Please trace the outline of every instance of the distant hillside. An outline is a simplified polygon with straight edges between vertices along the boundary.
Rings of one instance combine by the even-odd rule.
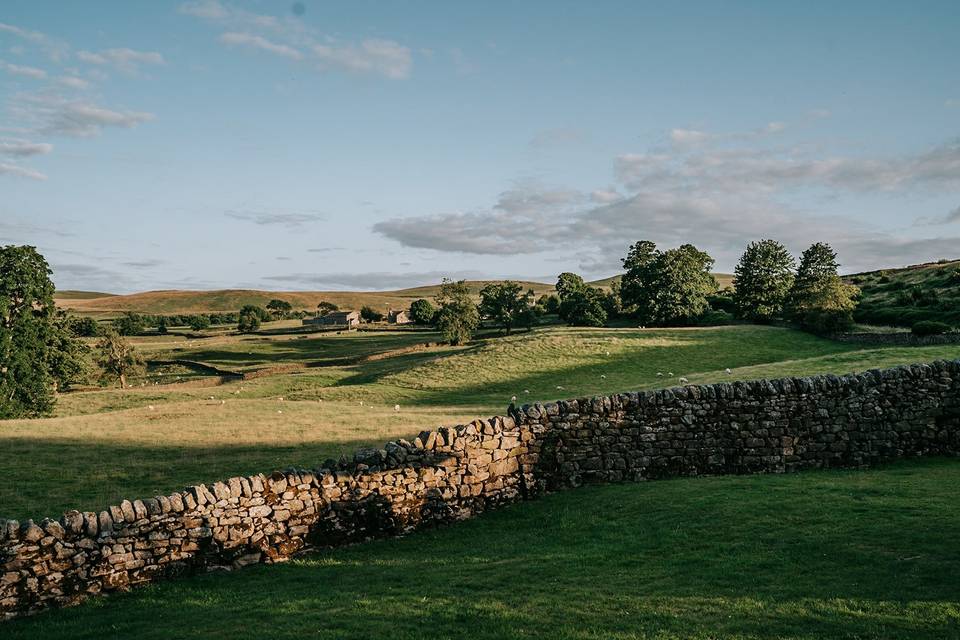
[[[733,274],[721,273],[715,273],[712,274],[717,280],[720,289],[733,286]],[[589,282],[587,283],[593,286],[604,288],[610,288],[614,281],[620,280],[622,276],[620,274],[606,278]]]
[[[54,297],[59,300],[82,300],[109,297],[115,296],[117,294],[99,292],[72,290],[57,290]]]
[[[413,300],[420,298],[432,299],[438,294],[440,284],[390,291],[370,292],[321,291],[292,292],[233,289],[205,291],[167,290],[152,291],[123,295],[65,290],[56,292],[57,304],[74,312],[101,318],[114,317],[128,311],[148,314],[167,315],[237,311],[243,306],[249,304],[264,306],[273,298],[286,300],[296,309],[314,310],[320,301],[329,301],[343,309],[359,309],[363,306],[370,306],[378,310],[407,308]],[[526,289],[533,289],[536,296],[555,292],[553,284],[529,281],[518,281]],[[612,276],[588,284],[608,289],[621,276]],[[468,281],[467,285],[475,296],[479,296],[479,291],[488,284],[492,281]],[[721,287],[729,285],[732,275],[715,273]]]
[[[856,321],[868,324],[909,327],[918,321],[927,320],[941,321],[956,326],[960,326],[960,259],[910,266],[905,268],[880,270],[847,275],[843,278],[846,282],[857,285],[862,290],[862,297],[855,314]]]
[[[344,309],[359,309],[366,304],[378,310],[407,308],[417,298],[432,298],[439,292],[439,284],[393,291],[372,292],[317,291],[311,292],[278,292],[238,289],[206,291],[167,290],[143,292],[134,294],[84,298],[70,295],[75,292],[58,292],[56,297],[58,305],[79,313],[100,317],[111,317],[128,311],[164,315],[237,311],[243,306],[249,304],[264,306],[273,298],[286,300],[296,309],[315,309],[319,301],[328,301]],[[526,288],[533,288],[537,296],[553,291],[553,285],[535,282],[519,282]],[[468,286],[475,295],[490,281],[468,281]]]

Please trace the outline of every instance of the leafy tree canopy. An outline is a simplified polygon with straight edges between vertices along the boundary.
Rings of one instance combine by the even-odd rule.
[[[479,309],[481,315],[492,320],[503,328],[509,334],[514,327],[530,327],[536,319],[531,307],[534,294],[532,290],[524,292],[521,285],[512,281],[488,283],[480,292],[481,299]]]
[[[432,324],[437,310],[429,300],[423,299],[417,299],[410,305],[410,317],[416,324],[427,325]]]
[[[716,291],[717,283],[710,271],[714,263],[713,259],[706,253],[689,244],[665,251],[658,250],[652,241],[639,241],[632,246],[622,263],[626,271],[621,281],[621,300],[623,308],[634,315],[645,324],[661,325],[674,324],[687,324],[708,310],[707,296]]]
[[[735,269],[733,301],[738,316],[745,319],[764,322],[769,321],[781,315],[794,278],[793,271],[795,264],[794,258],[781,243],[767,239],[750,243],[741,257]]]
[[[480,319],[478,309],[471,298],[469,289],[463,280],[455,282],[444,279],[434,300],[439,308],[436,318],[436,326],[443,333],[444,339],[454,346],[464,344],[470,340],[479,325]]]

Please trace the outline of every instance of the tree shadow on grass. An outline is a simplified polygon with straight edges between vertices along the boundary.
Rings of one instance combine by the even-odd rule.
[[[909,461],[871,472],[817,472],[797,475],[709,478],[581,488],[491,512],[473,520],[396,539],[313,553],[287,564],[252,568],[230,575],[209,575],[169,583],[4,625],[5,637],[89,637],[194,638],[247,637],[532,638],[871,638],[875,637],[950,638],[960,633],[960,554],[953,536],[960,522],[960,508],[948,494],[960,479],[960,465],[954,460]]]
[[[99,511],[128,499],[168,495],[187,486],[294,467],[301,468],[320,468],[325,460],[343,455],[351,456],[358,448],[383,445],[382,438],[374,437],[343,441],[310,441],[286,444],[175,446],[97,442],[85,443],[66,438],[9,438],[0,440],[4,452],[0,464],[0,517],[23,519],[28,518],[57,517],[68,509]],[[409,436],[415,436],[421,429],[411,428]]]

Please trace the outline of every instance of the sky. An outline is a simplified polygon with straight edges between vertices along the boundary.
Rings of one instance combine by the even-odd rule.
[[[56,287],[121,293],[157,289],[383,290],[437,282],[443,277],[554,280],[564,270],[595,278],[616,274],[629,244],[647,238],[665,249],[690,242],[714,256],[717,270],[730,272],[748,241],[773,237],[797,255],[813,241],[831,242],[846,272],[960,257],[960,10],[959,2],[620,2],[272,1],[88,2],[3,0],[0,10],[0,244],[34,244],[50,262]]]

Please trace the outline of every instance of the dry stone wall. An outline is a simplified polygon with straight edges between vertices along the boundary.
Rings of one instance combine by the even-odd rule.
[[[0,521],[0,616],[11,617],[156,580],[219,567],[239,568],[253,563],[281,561],[308,547],[331,547],[466,518],[496,506],[587,482],[609,482],[707,474],[775,473],[836,466],[862,466],[909,456],[960,454],[960,361],[943,361],[838,377],[824,376],[682,387],[509,408],[509,415],[421,433],[414,441],[398,440],[378,449],[358,450],[351,461],[328,462],[321,468],[233,478],[163,496],[124,502],[99,512],[68,511],[59,520]]]

